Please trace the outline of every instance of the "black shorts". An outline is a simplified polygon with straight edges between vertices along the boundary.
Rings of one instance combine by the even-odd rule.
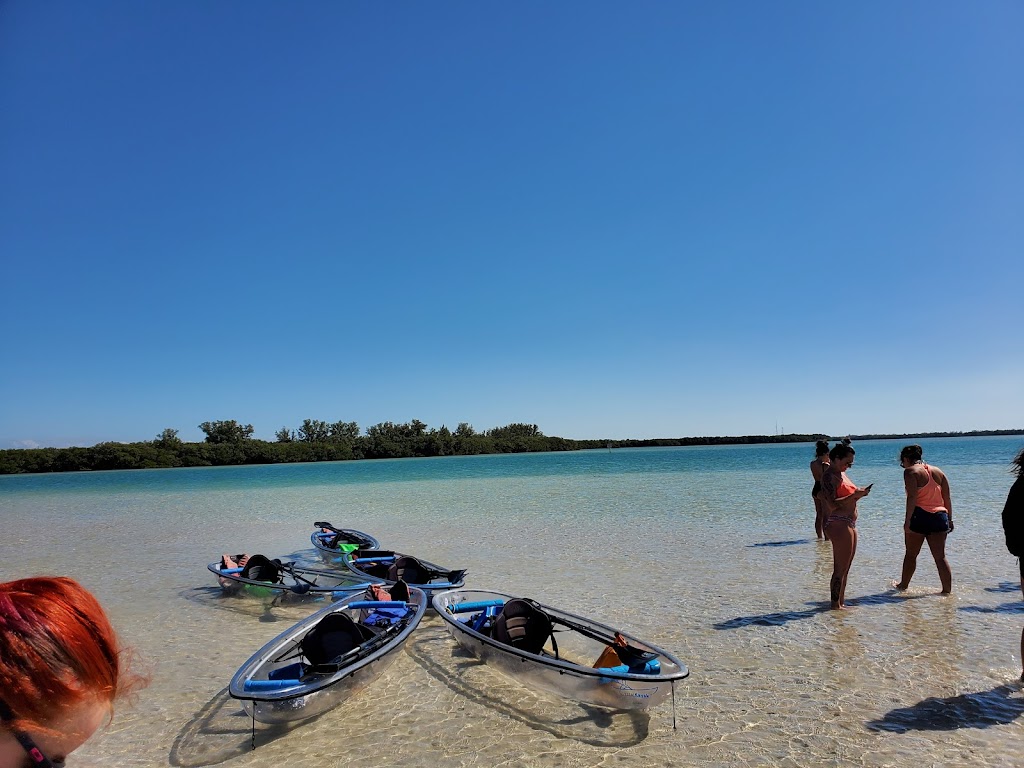
[[[915,507],[910,520],[910,530],[915,533],[925,536],[938,533],[946,533],[949,529],[949,521],[947,512],[929,512],[919,507]]]

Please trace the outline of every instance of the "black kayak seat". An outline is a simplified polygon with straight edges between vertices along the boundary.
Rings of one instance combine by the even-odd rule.
[[[329,664],[376,635],[372,630],[354,621],[345,613],[329,613],[312,629],[305,635],[300,644],[301,653],[311,667],[315,667]]]
[[[278,583],[281,579],[281,565],[280,561],[274,561],[261,554],[255,554],[250,557],[240,574],[241,578],[257,581],[261,581],[271,583]]]
[[[499,642],[530,653],[539,654],[554,630],[550,617],[530,600],[514,598],[505,603],[500,614],[496,618],[492,631],[492,637]]]
[[[404,579],[399,579],[395,584],[390,587],[389,593],[393,601],[403,601],[408,602],[410,599],[410,595],[407,583]]]
[[[401,580],[409,584],[429,584],[431,577],[429,570],[417,559],[411,556],[399,556],[390,567],[387,578],[393,581]]]

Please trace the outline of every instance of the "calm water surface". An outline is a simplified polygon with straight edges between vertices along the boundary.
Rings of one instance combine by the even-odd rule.
[[[908,593],[890,590],[902,562],[903,488],[896,441],[858,442],[854,482],[876,486],[860,508],[860,543],[847,590],[848,612],[827,612],[831,548],[814,540],[809,444],[618,450],[577,453],[0,477],[0,580],[43,573],[71,574],[97,594],[153,679],[132,706],[121,706],[113,724],[72,757],[71,766],[338,765],[418,766],[815,765],[1016,765],[1024,728],[1019,639],[1024,617],[1016,563],[1003,546],[999,515],[1010,483],[1009,461],[1024,441],[1015,437],[923,440],[926,459],[946,469],[952,483],[956,528],[948,543],[955,594],[941,597],[933,563],[925,550]],[[524,594],[622,627],[669,649],[690,665],[692,677],[677,687],[675,718],[669,704],[642,714],[605,712],[531,694],[457,650],[438,618],[425,620],[389,673],[360,695],[315,721],[290,730],[256,725],[257,751],[251,751],[252,724],[224,691],[232,674],[257,648],[320,605],[314,602],[277,605],[221,596],[205,566],[224,552],[246,551],[313,561],[309,537],[315,519],[372,532],[389,548],[412,552],[441,565],[469,568],[468,585]]]

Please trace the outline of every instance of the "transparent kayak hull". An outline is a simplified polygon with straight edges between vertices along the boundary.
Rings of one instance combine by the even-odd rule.
[[[387,572],[391,562],[406,555],[390,550],[378,550],[374,551],[359,551],[346,554],[342,560],[351,573],[371,581],[379,581],[391,586],[397,582],[389,578]],[[463,570],[449,570],[435,564],[417,558],[420,564],[432,573],[429,581],[405,578],[408,584],[424,591],[429,599],[436,593],[464,587],[465,582]]]
[[[357,620],[361,611],[349,604],[365,602],[364,594],[350,596],[311,615],[268,643],[255,654],[236,672],[228,687],[229,694],[240,701],[244,712],[259,722],[269,724],[295,723],[315,717],[346,701],[377,679],[395,660],[408,638],[421,621],[429,602],[422,591],[411,588],[408,604],[410,611],[407,621],[379,646],[330,673],[295,676],[286,673],[282,679],[273,680],[297,662],[294,654],[305,636],[328,614],[345,611]]]
[[[255,580],[243,577],[237,568],[223,568],[220,562],[208,564],[208,568],[217,578],[218,582],[225,593],[262,599],[272,599],[283,596],[338,597],[350,594],[362,593],[371,583],[382,583],[380,579],[361,577],[349,571],[310,568],[290,564],[280,575],[280,581],[272,582]]]
[[[311,543],[321,558],[326,564],[334,566],[341,565],[346,552],[357,548],[363,550],[376,550],[380,548],[379,541],[374,537],[366,533],[353,529],[337,528],[327,523],[318,522],[314,524],[315,529],[310,537]]]
[[[460,610],[460,604],[494,603],[505,602],[518,596],[486,590],[459,589],[435,594],[432,598],[432,605],[456,641],[471,654],[530,689],[591,705],[620,709],[644,709],[664,703],[672,694],[674,684],[690,675],[688,668],[668,651],[605,624],[542,604],[537,605],[555,621],[558,656],[549,639],[539,655],[500,642],[471,628],[465,621],[479,612]],[[592,666],[610,644],[587,635],[597,635],[611,640],[618,632],[634,649],[657,654],[658,674],[639,674],[616,668]],[[571,628],[561,621],[586,629],[586,634]]]

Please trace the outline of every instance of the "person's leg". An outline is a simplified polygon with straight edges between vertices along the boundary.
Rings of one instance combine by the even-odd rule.
[[[851,535],[851,546],[849,555],[843,575],[840,593],[840,605],[845,608],[845,592],[849,573],[856,553],[858,541],[858,533],[855,527],[849,527],[849,531]]]
[[[927,536],[927,542],[937,568],[939,576],[943,594],[951,594],[952,584],[951,568],[945,554],[945,545],[947,532],[931,534]]]
[[[906,552],[903,565],[901,578],[899,582],[894,582],[893,585],[897,590],[906,590],[916,570],[916,560],[925,541],[925,536],[911,531],[905,531],[905,542]]]
[[[829,524],[829,534],[833,549],[834,568],[830,584],[831,607],[836,610],[845,608],[843,601],[847,576],[855,548],[855,531],[845,521],[837,520]]]
[[[818,498],[814,498],[815,514],[815,531],[818,539],[827,539],[827,533],[824,529],[824,506],[822,501]]]

